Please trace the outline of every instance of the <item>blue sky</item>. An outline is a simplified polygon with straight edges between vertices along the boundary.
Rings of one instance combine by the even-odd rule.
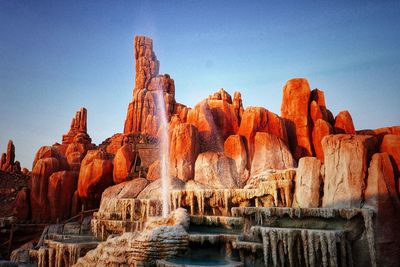
[[[113,134],[122,131],[128,103],[131,101],[134,77],[133,41],[134,35],[146,35],[153,38],[156,55],[161,62],[160,73],[169,73],[175,81],[177,100],[190,106],[222,87],[232,94],[236,90],[241,91],[245,106],[263,106],[279,115],[282,96],[282,88],[288,78],[307,77],[312,88],[319,88],[325,91],[327,106],[336,114],[345,108],[351,112],[357,129],[374,128],[400,124],[400,1],[117,1],[34,1],[0,0],[0,151],[5,151],[8,139],[13,139],[16,146],[16,158],[30,168],[36,150],[41,146],[61,142],[61,136],[68,131],[72,116],[82,105],[88,109],[88,132],[96,144]]]

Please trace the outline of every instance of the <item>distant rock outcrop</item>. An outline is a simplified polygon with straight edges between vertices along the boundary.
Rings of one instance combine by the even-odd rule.
[[[1,155],[0,162],[0,170],[11,173],[21,173],[21,167],[19,161],[15,161],[15,147],[12,140],[9,140],[7,147],[7,151]]]

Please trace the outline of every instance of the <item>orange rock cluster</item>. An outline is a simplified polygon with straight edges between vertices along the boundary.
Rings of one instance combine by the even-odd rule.
[[[21,199],[29,195],[33,219],[41,220],[63,220],[76,213],[83,205],[87,208],[98,207],[102,192],[111,185],[122,183],[133,178],[134,165],[149,166],[146,179],[152,189],[160,176],[157,150],[137,151],[136,144],[156,144],[160,125],[158,114],[160,108],[155,100],[160,91],[164,97],[170,142],[169,161],[170,176],[182,183],[193,182],[197,187],[227,188],[243,188],[250,178],[263,176],[266,171],[296,168],[299,162],[298,172],[302,182],[296,189],[296,205],[317,206],[356,206],[363,201],[368,167],[373,168],[369,161],[374,153],[381,152],[388,156],[392,166],[395,190],[398,195],[400,161],[400,126],[373,130],[356,131],[350,113],[344,110],[335,117],[326,105],[324,92],[318,89],[311,90],[307,79],[299,78],[289,80],[284,87],[280,116],[262,107],[244,107],[241,95],[238,91],[232,96],[222,88],[191,108],[176,102],[174,80],[168,75],[159,75],[159,62],[153,50],[153,40],[139,35],[135,40],[136,75],[132,102],[129,104],[123,133],[115,134],[98,146],[92,144],[87,131],[87,111],[83,107],[72,120],[70,130],[62,138],[62,143],[40,148],[35,157],[32,168],[30,193],[21,192]],[[17,164],[14,160],[14,149],[11,142],[7,153],[2,156],[0,168],[13,169]],[[310,191],[305,186],[316,189],[321,187],[323,175],[317,171],[323,167],[325,171],[324,195],[322,200],[320,193],[310,196],[311,201],[303,201]],[[336,193],[344,176],[357,177],[357,180],[348,180],[345,190]],[[377,175],[385,171],[376,161]],[[354,197],[352,202],[340,201],[350,195]],[[381,184],[376,183],[375,190],[383,190]],[[355,153],[362,156],[357,158],[351,157]]]

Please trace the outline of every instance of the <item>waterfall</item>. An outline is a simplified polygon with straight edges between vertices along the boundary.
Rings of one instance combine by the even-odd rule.
[[[165,219],[168,215],[169,211],[169,182],[170,184],[169,177],[169,146],[168,123],[165,106],[163,90],[157,90],[156,92],[157,98],[159,122],[160,154],[161,175],[162,191],[162,215]]]

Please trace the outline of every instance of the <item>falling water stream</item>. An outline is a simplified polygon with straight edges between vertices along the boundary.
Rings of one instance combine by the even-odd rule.
[[[168,156],[169,158],[169,143],[168,128],[168,124],[164,99],[163,90],[157,90],[157,97],[158,114],[160,121],[159,127],[160,131],[160,143],[159,141],[160,147],[161,183],[162,183],[162,215],[164,218],[168,216],[169,210],[169,161]]]

